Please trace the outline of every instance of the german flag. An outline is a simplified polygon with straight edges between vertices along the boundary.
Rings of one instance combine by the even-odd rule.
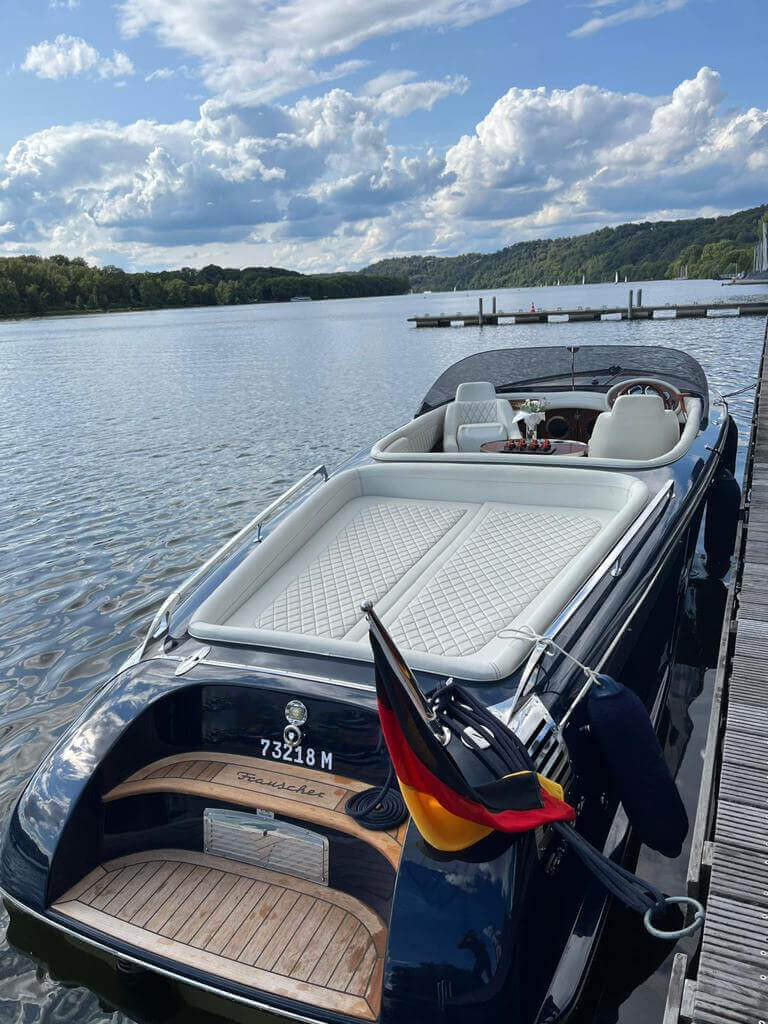
[[[406,805],[422,837],[437,850],[454,852],[468,848],[493,832],[520,833],[554,822],[574,820],[575,812],[564,800],[562,787],[533,771],[524,747],[519,756],[520,769],[478,786],[470,785],[450,752],[449,731],[423,695],[402,656],[370,605],[365,605],[374,660],[379,715],[383,734]],[[520,748],[520,741],[507,731],[510,739]]]

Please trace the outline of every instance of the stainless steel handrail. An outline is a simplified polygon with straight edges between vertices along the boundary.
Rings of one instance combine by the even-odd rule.
[[[137,656],[137,661],[142,658],[150,642],[158,638],[168,631],[172,614],[179,605],[183,596],[187,595],[192,588],[217,567],[255,530],[257,543],[261,541],[261,528],[279,509],[291,499],[307,484],[317,476],[321,476],[327,482],[329,475],[325,464],[320,464],[303,476],[251,520],[240,530],[219,548],[196,570],[188,577],[165,599],[155,615],[146,634]]]

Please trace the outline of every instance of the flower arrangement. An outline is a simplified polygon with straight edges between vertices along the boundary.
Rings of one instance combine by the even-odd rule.
[[[536,399],[526,399],[521,406],[521,411],[528,413],[543,413],[546,407],[546,403],[542,400]]]
[[[539,423],[543,422],[545,418],[544,411],[546,404],[543,400],[537,399],[526,399],[521,406],[521,417],[524,422],[526,434],[530,440],[537,438],[537,428]]]

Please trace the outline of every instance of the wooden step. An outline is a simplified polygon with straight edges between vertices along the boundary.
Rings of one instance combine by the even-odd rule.
[[[131,945],[169,960],[257,990],[368,1021],[378,1018],[387,934],[385,925],[372,910],[348,894],[318,884],[227,859],[181,850],[156,850],[127,856],[103,863],[60,898],[51,910]]]
[[[103,800],[108,802],[134,795],[163,792],[181,793],[234,804],[254,809],[261,808],[285,816],[329,827],[363,840],[384,855],[396,871],[399,864],[407,823],[385,833],[366,830],[344,812],[344,805],[350,796],[370,787],[366,783],[292,764],[218,752],[190,752],[165,758],[142,768],[104,795]]]

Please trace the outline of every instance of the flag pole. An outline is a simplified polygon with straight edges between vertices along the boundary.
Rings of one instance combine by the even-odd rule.
[[[443,732],[436,713],[422,693],[411,671],[385,627],[374,610],[372,602],[366,601],[362,606],[371,632],[376,638],[392,670],[408,695],[415,709],[424,723],[442,740]]]

